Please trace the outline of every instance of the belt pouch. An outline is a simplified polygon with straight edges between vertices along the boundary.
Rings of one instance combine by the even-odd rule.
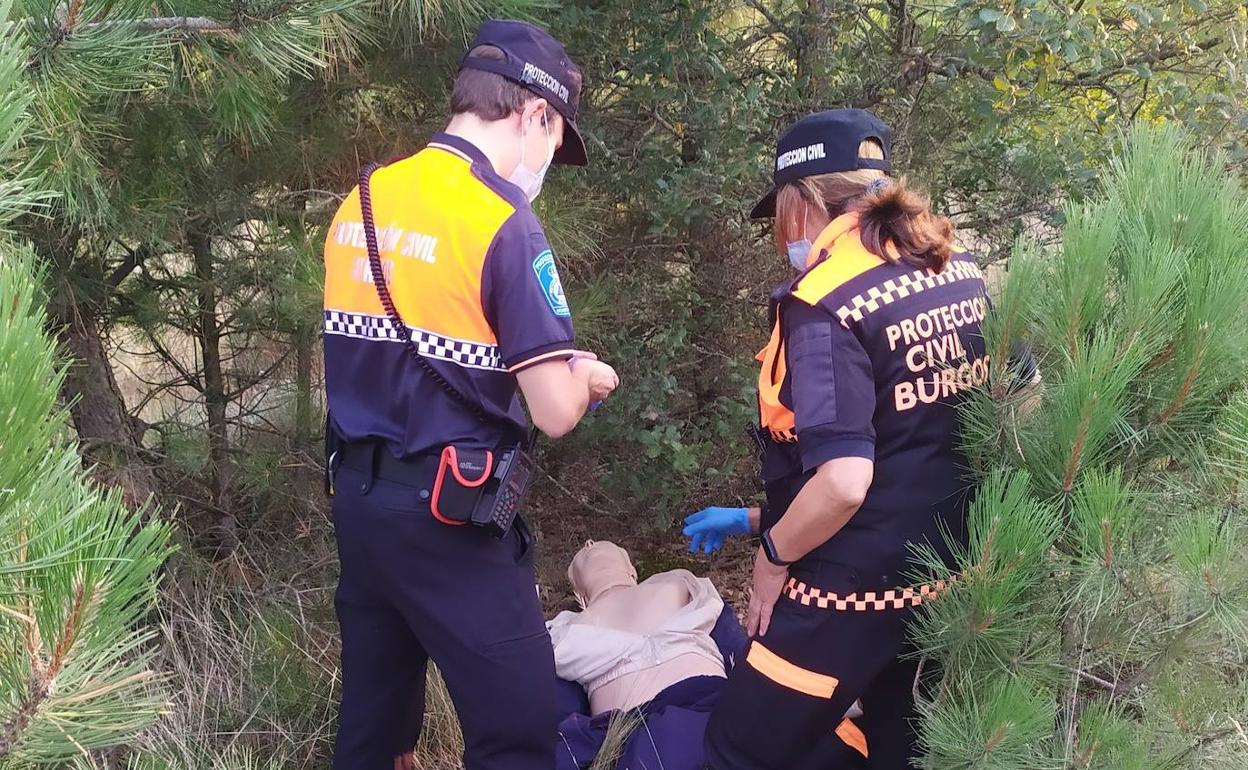
[[[469,523],[494,469],[494,456],[492,451],[449,445],[442,449],[431,499],[431,512],[436,519],[445,524],[458,526]]]

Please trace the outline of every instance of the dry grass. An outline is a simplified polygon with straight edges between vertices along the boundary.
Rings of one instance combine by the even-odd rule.
[[[616,764],[622,753],[626,742],[633,731],[644,725],[644,718],[639,711],[632,710],[615,713],[610,721],[604,741],[589,770],[615,770]]]
[[[330,609],[328,587],[310,606],[302,602],[311,596],[290,584],[280,584],[269,566],[249,563],[245,550],[226,563],[210,564],[192,556],[179,556],[162,592],[159,607],[162,638],[162,667],[168,674],[172,698],[166,718],[140,739],[126,765],[133,770],[320,770],[330,765],[339,693],[337,627]],[[462,770],[463,738],[450,697],[435,668],[429,668],[426,715],[422,735],[411,763],[412,770]]]
[[[443,679],[431,664],[427,676],[425,717],[420,738],[412,758],[411,767],[415,770],[463,770],[462,758],[464,745],[462,733],[449,693]]]
[[[161,664],[168,676],[172,698],[167,716],[138,743],[134,767],[248,770],[328,767],[333,735],[338,688],[336,626],[303,611],[299,603],[286,600],[274,584],[253,587],[239,577],[242,563],[212,565],[189,555],[175,558],[160,597]]]

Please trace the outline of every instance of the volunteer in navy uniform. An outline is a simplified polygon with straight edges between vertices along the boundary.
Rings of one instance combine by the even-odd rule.
[[[325,362],[330,419],[333,513],[342,572],[335,600],[342,637],[343,693],[333,767],[339,770],[384,770],[414,745],[423,709],[427,661],[440,667],[462,725],[467,770],[549,770],[553,765],[557,715],[553,655],[537,592],[527,531],[519,520],[500,540],[485,527],[464,522],[478,482],[488,477],[504,446],[528,429],[519,391],[535,426],[553,438],[571,431],[591,403],[607,397],[619,382],[609,366],[575,350],[571,314],[550,246],[531,207],[551,163],[586,164],[586,150],[576,125],[582,75],[557,41],[536,26],[514,21],[484,22],[463,61],[453,86],[450,123],[422,151],[374,171],[369,184],[376,241],[393,308],[409,332],[411,345],[400,338],[376,287],[368,256],[359,188],[350,193],[331,225],[325,251]]]
[[[949,219],[931,214],[926,200],[890,175],[888,127],[861,110],[835,110],[807,116],[785,132],[777,144],[773,189],[752,211],[755,218],[774,217],[777,245],[801,271],[772,294],[772,340],[760,354],[760,440],[768,505],[761,513],[725,508],[690,521],[691,532],[718,543],[724,535],[762,529],[746,626],[752,638],[745,665],[736,667],[710,720],[706,740],[708,765],[716,770],[823,769],[850,746],[866,767],[903,770],[913,753],[914,662],[901,659],[914,606],[940,592],[944,585],[909,582],[911,544],[927,543],[949,558],[941,528],[962,539],[972,487],[965,458],[959,450],[956,404],[986,379],[988,363],[980,330],[988,302],[981,273],[970,255],[955,252]],[[863,714],[850,722],[842,717],[859,698]]]

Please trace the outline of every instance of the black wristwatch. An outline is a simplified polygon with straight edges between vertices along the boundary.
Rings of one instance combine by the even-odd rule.
[[[782,560],[778,555],[769,529],[763,532],[761,536],[761,543],[764,554],[768,561],[777,566],[789,566],[794,562]]]

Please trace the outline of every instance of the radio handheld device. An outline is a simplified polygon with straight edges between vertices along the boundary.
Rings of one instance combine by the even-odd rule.
[[[502,537],[514,521],[525,499],[537,469],[531,452],[525,451],[521,446],[503,449],[496,462],[496,470],[481,500],[473,511],[471,520],[474,525],[485,527],[498,537]]]

